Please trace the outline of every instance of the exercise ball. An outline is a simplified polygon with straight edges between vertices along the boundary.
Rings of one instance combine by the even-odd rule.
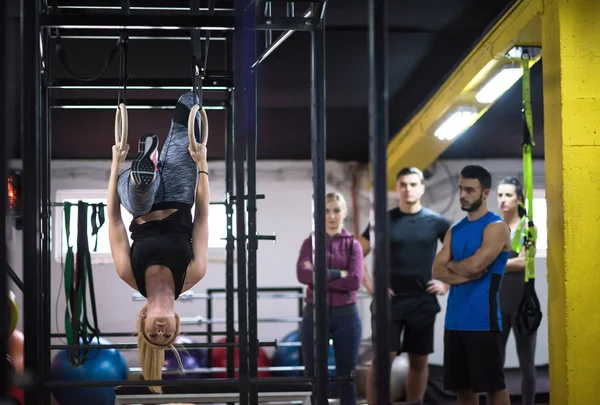
[[[53,380],[83,381],[126,380],[128,368],[122,355],[117,349],[103,349],[99,350],[89,349],[85,363],[76,367],[69,362],[68,350],[62,350],[57,352],[51,363],[51,376]],[[53,395],[61,405],[113,405],[115,401],[114,387],[57,387],[52,390]],[[105,339],[94,339],[91,344],[111,344]]]
[[[391,367],[390,378],[390,385],[392,401],[399,401],[404,399],[405,393],[405,385],[409,367],[408,356],[406,353],[402,353],[401,355],[396,357],[392,363]]]
[[[177,354],[172,350],[165,350],[165,362],[164,367],[169,371],[179,371],[179,373],[163,373],[163,377],[166,381],[168,379],[191,378],[204,378],[209,376],[209,372],[188,372],[186,371],[201,368],[206,368],[208,365],[208,355],[206,349],[202,348],[191,348],[179,347],[177,345],[199,343],[185,336],[179,336],[176,340],[174,345],[177,351]],[[180,366],[177,356],[178,354],[182,363]]]
[[[301,364],[300,360],[301,356],[301,346],[278,346],[271,360],[272,366],[283,367],[296,367],[304,364],[306,360],[305,358]],[[300,339],[299,330],[294,330],[283,337],[279,342],[290,342],[299,343]],[[281,376],[299,376],[303,375],[303,370],[292,370],[290,371],[275,371],[276,375]],[[328,354],[328,366],[335,366],[334,348],[330,344]],[[331,376],[335,376],[335,369],[331,369],[329,372]]]
[[[280,346],[278,345],[271,360],[272,366],[277,367],[283,367],[300,366],[301,350],[301,346]],[[299,330],[294,330],[283,337],[278,343],[286,343],[290,342],[295,343],[299,343]],[[279,376],[289,376],[293,377],[302,375],[302,370],[292,370],[288,371],[273,371],[274,375]]]
[[[227,351],[225,347],[212,349],[211,360],[213,367],[226,368],[227,366]],[[258,367],[271,367],[271,362],[263,348],[259,347],[258,350],[258,357],[257,359]],[[239,369],[239,350],[236,346],[234,349],[234,367]],[[212,373],[214,378],[226,378],[227,375],[226,371]],[[270,371],[258,371],[258,376],[259,378],[272,376]],[[218,343],[225,343],[225,338],[218,340]],[[236,369],[235,374],[235,378],[239,378],[239,373]]]
[[[8,319],[9,325],[8,334],[9,336],[13,333],[16,328],[18,321],[19,312],[15,294],[11,291],[9,291],[8,296]]]

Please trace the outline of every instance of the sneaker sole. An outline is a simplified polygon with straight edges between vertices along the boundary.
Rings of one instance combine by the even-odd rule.
[[[147,186],[151,184],[155,177],[156,166],[151,157],[158,147],[158,137],[154,135],[144,135],[139,142],[139,150],[138,154],[132,163],[132,175],[136,185]]]

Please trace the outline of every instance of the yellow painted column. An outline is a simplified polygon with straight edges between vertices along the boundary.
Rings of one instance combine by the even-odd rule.
[[[544,87],[544,124],[546,196],[548,207],[548,311],[550,363],[550,396],[552,405],[591,405],[600,403],[600,163],[600,0],[544,0],[542,32],[542,55]]]

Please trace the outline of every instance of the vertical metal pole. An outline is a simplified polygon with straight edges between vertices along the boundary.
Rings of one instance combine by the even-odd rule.
[[[324,26],[311,30],[311,116],[313,180],[313,253],[314,273],[313,277],[314,295],[314,312],[315,356],[314,360],[315,380],[314,392],[316,405],[324,405],[328,403],[327,399],[329,378],[328,367],[328,346],[327,291],[326,246],[325,221],[325,173],[326,150],[325,99],[325,35]]]
[[[23,247],[24,311],[27,315],[24,319],[24,332],[25,338],[24,359],[25,369],[34,380],[34,384],[25,389],[25,405],[38,405],[44,403],[43,391],[40,378],[43,368],[41,361],[43,338],[41,331],[43,310],[41,265],[42,259],[40,230],[41,220],[41,194],[40,162],[41,154],[40,101],[39,12],[36,1],[21,1],[21,104],[22,108],[21,121],[22,154],[23,162]]]
[[[226,133],[225,148],[226,194],[225,203],[227,227],[226,256],[226,279],[225,283],[226,299],[226,342],[232,343],[235,341],[234,318],[234,262],[235,240],[233,233],[233,216],[234,210],[232,197],[234,194],[234,143],[233,122],[234,116],[233,103],[234,103],[232,90],[228,96],[228,101],[226,107]],[[233,34],[227,35],[227,51],[226,60],[227,70],[232,70],[233,66]],[[226,365],[228,378],[234,378],[234,347],[227,347],[227,360]]]
[[[388,339],[388,331],[390,316],[390,307],[388,294],[389,280],[389,218],[387,210],[387,162],[388,126],[387,48],[387,21],[386,16],[387,0],[369,0],[369,57],[370,79],[369,125],[370,137],[370,154],[372,165],[372,179],[374,198],[373,202],[374,220],[374,273],[375,295],[375,322],[376,326],[374,332],[375,354],[376,404],[381,405],[387,405],[391,403],[390,392],[390,343]]]
[[[8,150],[9,138],[7,130],[6,113],[7,105],[10,105],[9,94],[7,87],[9,80],[6,70],[6,63],[0,63],[0,87],[1,91],[0,100],[0,122],[2,126],[2,144],[0,154],[0,163],[2,191],[2,198],[0,198],[0,213],[7,213],[7,185]],[[0,279],[0,352],[5,359],[8,346],[8,305],[7,301],[8,291],[8,283],[7,276],[8,272],[5,268],[1,272]],[[8,26],[10,28],[8,0],[0,6],[2,13],[2,25],[4,33],[0,42],[0,52],[1,60],[6,61],[10,61],[7,50]],[[0,225],[0,262],[4,267],[7,263],[6,227],[4,220],[8,217],[4,214]],[[8,386],[8,367],[0,367],[0,402],[7,402]]]
[[[249,0],[244,0],[235,2],[235,14],[236,18],[235,31],[235,65],[234,69],[235,119],[234,131],[236,188],[235,200],[236,204],[236,231],[237,249],[238,315],[239,353],[239,377],[240,405],[248,405],[249,397],[248,354],[247,285],[246,264],[246,227],[245,204],[245,174],[244,170],[246,151],[246,117],[247,113],[246,94],[247,78],[249,63],[246,57],[246,47],[248,43],[246,36],[246,21],[247,8],[251,8]]]
[[[51,78],[49,51],[49,28],[44,28],[42,34],[43,66],[39,65],[38,69],[42,69],[42,80],[40,100],[41,104],[40,109],[41,147],[40,158],[41,206],[42,210],[41,233],[41,270],[40,274],[41,282],[41,307],[42,315],[41,319],[40,358],[40,381],[48,381],[50,374],[50,357],[51,307],[51,245],[51,231],[50,227],[51,203],[51,126],[50,91],[48,85]],[[50,393],[48,389],[41,386],[43,401],[40,405],[50,404]]]
[[[245,47],[246,55],[244,59],[250,61],[247,65],[246,100],[246,119],[245,123],[247,142],[247,182],[248,240],[248,297],[249,349],[248,353],[249,359],[249,375],[251,379],[258,377],[258,361],[257,288],[257,260],[258,238],[256,218],[257,207],[256,188],[257,133],[257,102],[256,71],[249,68],[257,58],[257,36],[254,27],[255,17],[249,6],[245,18],[247,22],[245,36],[247,43]],[[250,405],[258,405],[258,393],[257,386],[253,384],[250,388]]]

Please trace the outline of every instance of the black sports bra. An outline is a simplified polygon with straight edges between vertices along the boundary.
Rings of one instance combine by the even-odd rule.
[[[168,206],[162,203],[160,208],[153,208],[153,210],[160,209],[177,208],[178,210],[165,218],[161,220],[150,221],[140,224],[133,220],[130,225],[131,237],[133,241],[130,252],[131,266],[136,284],[141,295],[146,297],[145,273],[151,265],[164,265],[171,271],[175,286],[175,300],[181,294],[187,271],[188,266],[193,258],[193,251],[191,242],[192,226],[191,206],[180,204]]]

